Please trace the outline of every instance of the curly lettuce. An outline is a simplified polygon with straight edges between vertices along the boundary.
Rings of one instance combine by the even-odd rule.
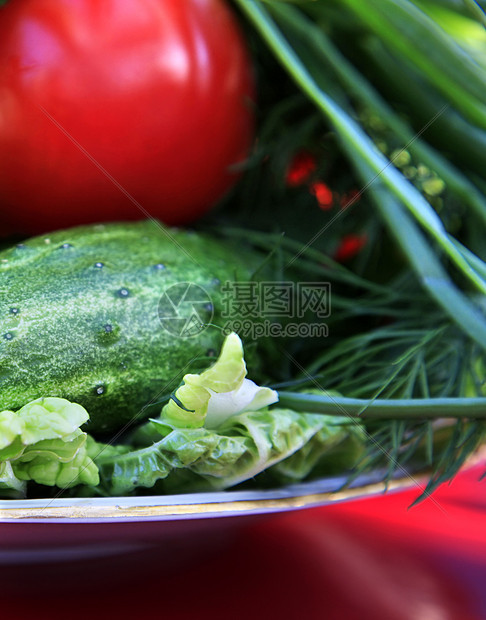
[[[231,416],[247,411],[257,410],[278,401],[278,395],[276,391],[266,387],[260,387],[246,377],[247,371],[244,359],[242,342],[236,333],[231,333],[226,337],[218,360],[209,368],[200,374],[186,374],[183,379],[183,383],[176,391],[169,402],[162,410],[160,420],[172,428],[216,428]]]
[[[17,412],[7,411],[0,412],[0,489],[11,489],[21,493],[25,491],[26,481],[32,481],[45,485],[66,488],[80,484],[95,485],[99,483],[98,469],[87,453],[86,443],[87,435],[79,429],[90,417],[83,407],[64,399],[51,397],[38,399],[27,404]]]
[[[150,488],[153,493],[177,493],[205,490],[223,490],[256,478],[262,485],[300,481],[315,473],[328,473],[337,462],[341,471],[352,468],[363,452],[364,433],[360,424],[348,424],[344,418],[297,412],[276,405],[279,393],[248,380],[241,341],[235,333],[225,339],[219,358],[212,366],[200,374],[186,374],[181,385],[163,408],[159,417],[144,424],[121,445],[99,443],[80,429],[89,418],[87,411],[79,405],[60,398],[44,398],[31,402],[18,411],[0,411],[0,489],[3,495],[24,493],[28,482],[65,489],[79,485],[74,494],[128,495]]]
[[[106,494],[119,495],[131,494],[139,487],[152,488],[159,493],[175,493],[204,490],[219,490],[226,489],[253,478],[268,469],[272,470],[280,465],[282,469],[273,471],[274,481],[283,476],[293,481],[303,479],[339,446],[345,448],[347,469],[353,468],[362,452],[364,435],[360,426],[344,426],[337,420],[314,414],[299,413],[285,409],[265,409],[247,412],[232,417],[215,430],[202,427],[175,429],[164,436],[163,424],[159,426],[161,433],[159,440],[143,448],[122,453],[100,451],[91,453],[100,469],[103,487]],[[303,449],[308,459],[299,457]]]
[[[326,417],[279,408],[268,408],[279,400],[277,392],[268,388],[259,386],[247,379],[241,339],[234,332],[225,339],[219,359],[209,369],[198,375],[187,374],[158,419],[153,419],[135,432],[131,440],[142,447],[135,450],[119,450],[92,444],[90,454],[100,469],[104,493],[112,495],[132,494],[137,488],[153,488],[154,492],[173,493],[201,490],[222,490],[254,478],[269,469],[272,479],[302,480],[332,452],[344,454],[347,468],[351,468],[363,450],[363,431],[359,425],[351,428],[343,424],[343,418]]]

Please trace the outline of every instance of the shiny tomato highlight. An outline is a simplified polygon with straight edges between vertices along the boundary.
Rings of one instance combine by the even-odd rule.
[[[216,203],[238,178],[237,169],[252,145],[254,84],[249,56],[235,17],[224,0],[10,0],[0,11],[0,226],[21,233],[35,233],[91,222],[138,219],[150,215],[170,224],[185,224],[198,218]]]

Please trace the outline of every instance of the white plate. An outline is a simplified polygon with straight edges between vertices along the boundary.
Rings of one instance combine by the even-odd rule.
[[[205,545],[214,546],[215,541],[223,541],[227,533],[265,515],[369,497],[383,492],[382,473],[359,477],[350,488],[341,490],[346,479],[342,477],[335,477],[263,491],[234,491],[158,496],[64,499],[4,500],[0,502],[0,565],[70,561],[126,553],[157,546],[168,556],[180,559],[187,553],[202,551]],[[412,483],[412,478],[404,478],[390,483],[388,491],[404,488]]]

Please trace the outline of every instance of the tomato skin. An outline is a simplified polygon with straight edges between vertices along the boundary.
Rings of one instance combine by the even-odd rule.
[[[254,124],[253,112],[254,84],[249,57],[235,19],[224,0],[28,0],[13,0],[0,10],[0,225],[22,233],[37,233],[73,225],[102,221],[139,219],[150,215],[171,224],[187,224],[202,215],[230,188],[238,176],[233,166],[244,159],[252,143]]]

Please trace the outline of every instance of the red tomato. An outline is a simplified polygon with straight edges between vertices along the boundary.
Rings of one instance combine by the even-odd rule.
[[[252,142],[254,82],[248,54],[234,17],[224,0],[12,0],[0,10],[0,224],[26,234],[97,221],[140,219],[150,214],[170,224],[183,224],[203,215],[237,180],[236,164],[244,159]]]

